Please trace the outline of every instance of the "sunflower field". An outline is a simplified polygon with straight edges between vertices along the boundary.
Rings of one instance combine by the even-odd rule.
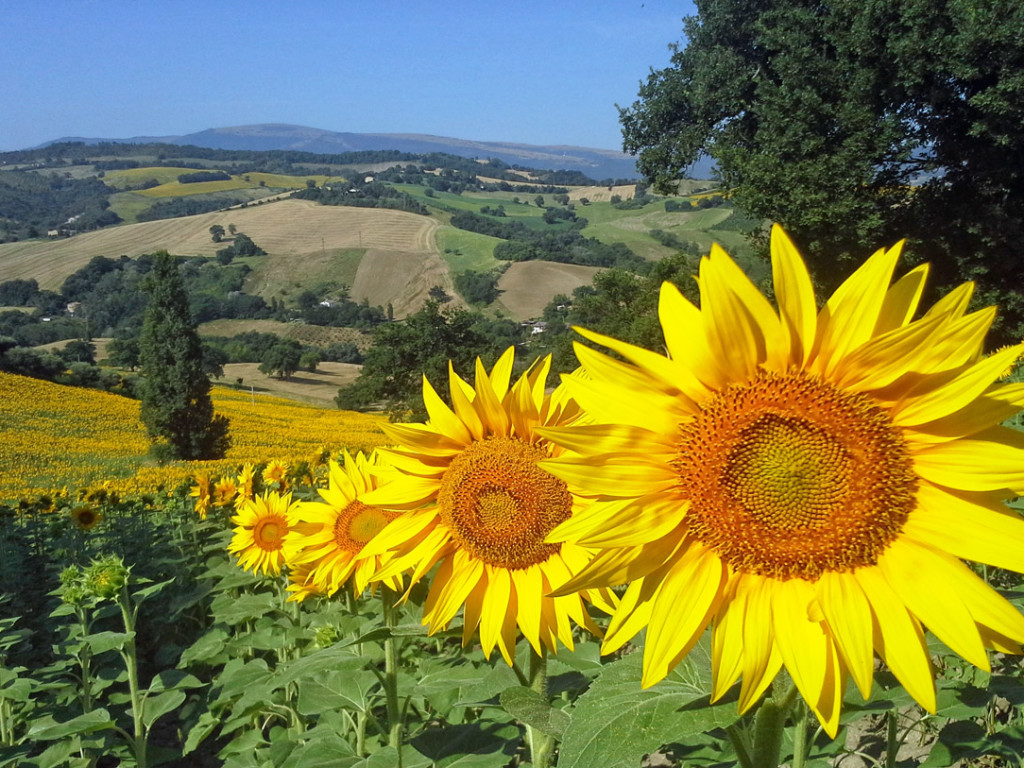
[[[490,368],[451,372],[447,382],[423,382],[427,423],[395,423],[215,391],[215,406],[231,418],[235,445],[227,462],[178,467],[149,494],[118,491],[118,477],[145,483],[132,435],[96,437],[108,464],[85,482],[92,491],[51,499],[46,512],[28,503],[0,506],[0,766],[151,766],[426,768],[765,766],[1019,766],[1024,764],[1024,523],[1018,511],[1024,488],[1023,384],[1014,372],[1024,345],[988,352],[983,344],[995,310],[972,308],[970,284],[923,305],[927,265],[898,272],[899,247],[877,251],[829,297],[817,297],[803,261],[781,228],[771,234],[774,303],[716,246],[699,265],[699,306],[665,283],[658,304],[665,349],[658,353],[580,328],[579,369],[547,389],[550,359],[518,360],[511,348]],[[62,422],[59,393],[41,392],[17,405],[42,435]],[[31,464],[33,441],[19,437],[9,455],[43,478],[47,460]],[[66,452],[92,434],[68,416]]]

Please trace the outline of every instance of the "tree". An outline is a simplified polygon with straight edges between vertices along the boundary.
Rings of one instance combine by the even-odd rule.
[[[139,343],[139,359],[143,380],[141,386],[141,416],[150,436],[155,441],[154,450],[159,458],[206,459],[223,457],[230,443],[227,418],[215,414],[210,396],[210,381],[203,369],[203,357],[201,343],[189,310],[188,298],[176,260],[165,251],[155,256],[151,270],[144,284],[149,296]]]
[[[261,363],[258,370],[266,375],[274,375],[282,379],[290,378],[300,367],[302,360],[303,348],[296,340],[280,340],[272,346],[263,354]]]
[[[220,225],[214,224],[209,229],[213,242],[218,243],[222,241],[225,233],[224,227]]]
[[[401,321],[379,326],[375,332],[374,345],[366,352],[359,377],[354,384],[340,390],[336,402],[340,408],[360,408],[375,402],[385,402],[394,414],[408,409],[415,416],[426,417],[422,398],[422,379],[425,375],[435,386],[439,395],[447,399],[448,361],[461,373],[470,374],[477,355],[492,363],[500,351],[476,326],[476,316],[464,310],[442,310],[442,304],[427,300],[422,309]]]
[[[786,0],[697,0],[698,15],[684,20],[687,44],[674,47],[671,67],[651,73],[631,108],[619,110],[626,151],[639,155],[638,168],[664,192],[702,155],[710,155],[738,207],[758,217],[780,222],[801,246],[817,279],[828,288],[849,271],[852,262],[905,236],[913,258],[931,261],[936,284],[945,285],[976,278],[983,301],[999,300],[1003,317],[1000,339],[1019,339],[1024,328],[1024,296],[1016,291],[1024,276],[1024,264],[1016,257],[1024,229],[1024,5],[1014,0],[893,0],[889,2]]]

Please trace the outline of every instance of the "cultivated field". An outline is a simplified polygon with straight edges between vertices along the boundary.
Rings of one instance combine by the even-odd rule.
[[[590,284],[598,268],[577,265],[540,261],[514,262],[498,281],[498,288],[503,291],[497,302],[513,319],[522,320],[539,317],[548,303],[557,294],[569,295],[577,287]]]
[[[198,329],[201,336],[209,336],[232,337],[246,332],[272,333],[287,339],[293,339],[302,343],[320,346],[327,346],[333,343],[353,343],[361,350],[367,349],[373,343],[370,336],[355,329],[312,325],[301,323],[286,323],[268,319],[220,319],[202,324]]]
[[[58,289],[65,278],[99,254],[108,257],[133,256],[164,249],[174,254],[212,256],[225,245],[212,242],[208,229],[215,224],[226,227],[231,223],[251,237],[271,255],[270,260],[283,259],[291,261],[290,272],[301,268],[303,259],[332,249],[371,248],[418,253],[435,252],[433,233],[438,221],[427,217],[398,211],[319,205],[311,201],[284,200],[238,209],[110,228],[53,241],[25,241],[0,245],[0,280],[36,278],[41,288]]]
[[[242,381],[240,391],[275,396],[319,406],[330,409],[335,407],[334,400],[339,388],[353,383],[358,376],[361,366],[347,363],[326,362],[319,364],[317,372],[299,371],[289,379],[280,379],[260,373],[258,363],[235,363],[224,366],[224,377],[219,381],[233,386],[240,377]]]
[[[367,251],[360,264],[351,288],[351,297],[358,300],[367,299],[371,305],[385,305],[390,301],[393,305],[395,317],[400,318],[417,311],[427,299],[430,288],[436,285],[441,286],[452,299],[449,306],[464,306],[462,299],[456,294],[452,278],[446,263],[436,252],[411,252],[375,248]]]
[[[0,442],[0,501],[67,488],[71,491],[111,481],[111,488],[123,494],[153,493],[159,486],[172,487],[199,470],[218,472],[235,470],[242,462],[263,462],[276,458],[293,463],[306,458],[319,448],[369,450],[385,441],[379,426],[384,417],[334,409],[330,401],[340,386],[355,377],[358,366],[326,363],[321,374],[300,374],[302,379],[317,376],[324,382],[302,384],[295,380],[291,386],[324,391],[324,396],[304,398],[327,407],[313,407],[272,396],[272,389],[260,387],[262,374],[249,375],[256,392],[215,386],[212,392],[215,410],[230,418],[232,442],[227,458],[214,463],[172,462],[158,467],[147,455],[149,443],[139,417],[139,402],[110,393],[65,386],[0,372],[0,417],[5,425],[14,425]],[[249,368],[231,369],[235,377],[247,373]],[[278,391],[288,388],[286,381]]]

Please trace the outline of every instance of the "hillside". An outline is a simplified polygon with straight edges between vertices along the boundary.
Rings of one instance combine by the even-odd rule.
[[[330,154],[358,151],[393,150],[411,153],[444,153],[470,158],[496,158],[510,164],[553,170],[560,169],[579,170],[596,179],[615,178],[637,178],[637,173],[634,159],[619,150],[589,148],[566,145],[534,145],[496,141],[479,141],[412,133],[359,133],[343,132],[286,124],[257,124],[209,129],[189,134],[153,137],[106,138],[64,137],[49,143],[76,141],[88,144],[105,143],[162,143],[174,145],[188,145],[216,149],[264,151],[285,150]],[[693,170],[703,175],[707,169],[701,166]]]

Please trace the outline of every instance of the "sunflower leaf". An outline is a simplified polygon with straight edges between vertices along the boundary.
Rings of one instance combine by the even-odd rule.
[[[519,721],[543,733],[560,739],[571,721],[570,715],[562,710],[554,708],[542,694],[529,688],[521,686],[513,686],[500,693],[500,703],[503,709]]]
[[[613,768],[639,765],[643,757],[666,745],[682,741],[695,747],[701,733],[732,724],[738,717],[735,701],[731,698],[710,705],[710,679],[701,660],[692,657],[704,655],[702,645],[698,647],[662,681],[647,689],[640,689],[642,653],[636,652],[605,666],[600,675],[576,704],[560,745],[559,768],[587,768],[594,765]]]

